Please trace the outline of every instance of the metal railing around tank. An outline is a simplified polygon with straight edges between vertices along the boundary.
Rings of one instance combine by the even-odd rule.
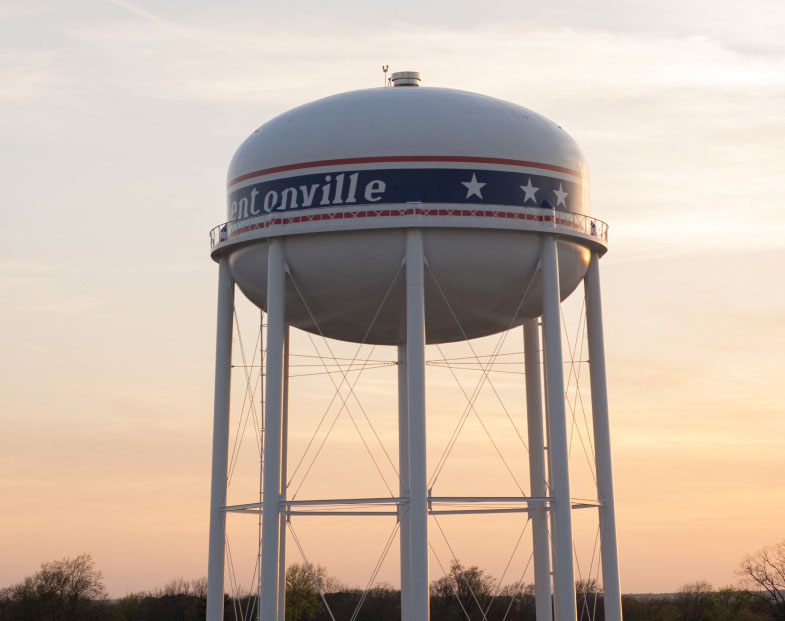
[[[564,227],[608,243],[608,223],[588,215],[553,209],[533,208],[535,207],[495,209],[490,206],[480,206],[472,208],[463,208],[427,207],[419,204],[408,204],[405,208],[391,209],[387,208],[332,211],[314,210],[310,212],[277,212],[263,215],[255,218],[229,221],[215,227],[210,232],[211,249],[241,234],[280,225],[337,220],[363,219],[381,217],[385,218],[410,215],[446,217],[477,217],[520,220],[543,224],[537,230],[548,228],[549,223],[555,230]]]

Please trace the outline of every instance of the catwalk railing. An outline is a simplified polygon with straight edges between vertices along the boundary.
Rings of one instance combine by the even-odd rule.
[[[588,215],[553,209],[535,207],[479,206],[471,208],[435,206],[431,207],[420,204],[409,204],[396,208],[359,208],[335,210],[319,209],[285,212],[273,212],[245,219],[229,221],[215,227],[210,232],[211,249],[240,235],[279,226],[358,220],[366,224],[371,219],[380,218],[389,219],[408,216],[421,216],[425,227],[429,225],[428,218],[478,218],[509,221],[525,224],[522,228],[537,231],[553,230],[560,233],[577,232],[604,243],[608,241],[608,225],[603,221]]]

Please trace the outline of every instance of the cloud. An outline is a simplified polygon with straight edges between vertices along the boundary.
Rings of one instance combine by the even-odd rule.
[[[242,55],[235,48],[223,44],[211,36],[210,33],[165,19],[127,0],[108,0],[109,3],[132,13],[144,19],[174,36],[191,40],[202,46],[207,47],[242,60],[250,60],[250,58]]]
[[[247,100],[261,97],[265,92],[310,87],[318,93],[328,86],[353,88],[380,84],[379,64],[390,62],[393,69],[411,68],[411,64],[424,71],[425,85],[441,83],[484,92],[503,91],[531,96],[543,91],[554,94],[575,92],[614,98],[635,97],[655,89],[724,87],[730,89],[767,87],[784,84],[785,64],[782,55],[748,53],[706,36],[634,35],[564,28],[528,29],[522,34],[519,25],[453,29],[381,22],[378,27],[359,31],[333,24],[329,29],[305,23],[299,29],[267,27],[261,37],[258,29],[245,25],[241,29],[204,25],[174,23],[125,0],[112,0],[112,4],[142,18],[83,25],[68,32],[99,49],[108,58],[131,60],[142,82],[157,81],[156,88],[147,92],[168,91],[169,96],[209,99],[238,98]],[[169,90],[158,79],[163,72],[172,83]]]
[[[56,80],[56,75],[53,56],[50,52],[41,50],[23,50],[6,48],[0,50],[0,82],[4,85],[0,92],[0,101],[6,104],[18,102],[24,102],[41,98],[46,95],[47,86]]]

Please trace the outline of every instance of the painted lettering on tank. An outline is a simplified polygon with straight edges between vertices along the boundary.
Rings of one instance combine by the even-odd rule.
[[[311,187],[303,185],[298,186],[302,193],[302,207],[311,207],[317,188],[318,190],[319,184],[317,183],[310,186]]]
[[[279,189],[270,189],[263,195],[262,206],[263,212],[287,211],[300,208],[312,208],[319,193],[319,206],[336,206],[344,204],[356,204],[358,193],[368,202],[377,202],[382,200],[386,186],[382,179],[370,179],[364,183],[360,183],[360,173],[356,172],[350,174],[324,175],[321,183],[312,183],[304,185],[288,185]],[[261,214],[262,210],[257,206],[257,198],[262,192],[254,185],[248,194],[230,202],[229,212],[230,220],[242,219]],[[236,192],[243,195],[248,188]]]
[[[422,204],[462,205],[503,205],[529,208],[534,207],[583,214],[588,213],[587,183],[573,175],[530,170],[517,171],[488,168],[388,168],[314,173],[259,181],[230,192],[227,202],[229,220],[241,220],[271,213],[320,208],[338,208],[344,206]]]

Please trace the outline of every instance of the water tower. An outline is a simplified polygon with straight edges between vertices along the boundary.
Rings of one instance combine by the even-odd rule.
[[[537,619],[576,620],[570,485],[559,304],[583,281],[585,293],[602,562],[606,619],[621,620],[598,261],[607,249],[607,225],[589,215],[587,167],[576,142],[554,122],[518,105],[465,91],[421,87],[418,72],[393,73],[393,87],[354,91],[329,97],[292,109],[262,125],[237,150],[228,172],[227,222],[212,231],[212,257],[219,265],[217,344],[207,621],[222,620],[232,321],[235,285],[267,315],[267,347],[260,614],[262,621],[278,621],[282,612],[282,517],[288,505],[281,484],[286,402],[285,378],[287,326],[341,340],[397,346],[399,364],[400,496],[391,500],[400,518],[402,608],[405,621],[429,619],[428,516],[435,502],[426,485],[425,343],[449,343],[524,326],[531,494],[518,499],[533,521]],[[540,316],[544,355],[544,408],[540,383]]]

